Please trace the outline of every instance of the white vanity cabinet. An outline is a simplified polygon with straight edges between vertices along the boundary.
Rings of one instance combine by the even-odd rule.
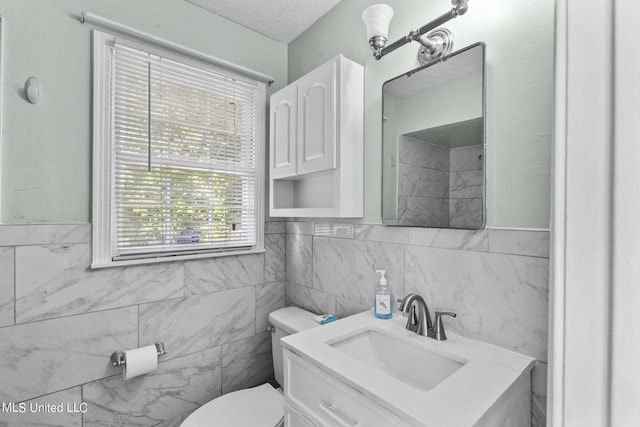
[[[289,427],[316,427],[314,424],[285,402],[284,405],[284,426]]]
[[[292,352],[285,349],[284,355],[285,389],[285,419],[289,421],[288,427],[298,427],[312,425],[334,427],[356,426],[361,427],[394,427],[410,427],[409,423],[372,401],[352,388],[314,366]]]
[[[363,108],[364,72],[362,66],[340,55],[270,96],[270,215],[274,217],[363,217]]]
[[[498,426],[531,427],[531,370],[534,364],[533,358],[489,344],[448,333],[447,341],[439,341],[405,330],[406,319],[400,316],[385,320],[376,319],[371,310],[321,326],[286,336],[279,340],[283,346],[285,415],[290,427],[314,426],[331,427],[453,427],[493,427]]]

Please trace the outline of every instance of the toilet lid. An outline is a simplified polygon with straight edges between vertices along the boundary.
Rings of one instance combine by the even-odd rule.
[[[257,387],[236,391],[217,398],[202,406],[185,419],[180,427],[206,427],[210,426],[221,427],[273,427],[279,425],[283,418],[284,413],[283,406],[283,396],[268,383]]]

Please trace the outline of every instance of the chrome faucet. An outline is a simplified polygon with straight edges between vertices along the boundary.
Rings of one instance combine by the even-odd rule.
[[[435,339],[441,341],[446,340],[446,336],[441,318],[445,314],[456,318],[456,314],[452,312],[435,312],[435,326],[432,322],[428,307],[424,298],[417,294],[413,293],[407,295],[404,299],[398,301],[400,304],[399,310],[408,315],[406,329],[414,332],[419,335]]]

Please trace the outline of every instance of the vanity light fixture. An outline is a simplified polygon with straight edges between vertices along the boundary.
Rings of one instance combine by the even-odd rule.
[[[387,46],[387,41],[389,24],[393,14],[393,9],[388,5],[380,3],[369,6],[362,14],[362,18],[367,28],[367,37],[375,58],[379,60],[383,56],[412,41],[418,41],[421,45],[418,55],[419,61],[424,64],[450,53],[453,47],[453,35],[448,29],[435,29],[446,22],[463,14],[468,10],[468,0],[452,0],[452,9],[446,13],[395,41]]]
[[[370,5],[362,14],[362,18],[366,26],[369,43],[374,52],[380,52],[385,46],[387,41],[389,25],[393,15],[393,10],[391,6],[381,3]],[[376,56],[376,60],[381,58]]]

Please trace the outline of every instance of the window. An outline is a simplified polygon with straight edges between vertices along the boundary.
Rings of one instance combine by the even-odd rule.
[[[260,250],[262,246],[263,178],[263,150],[265,85],[200,63],[94,32],[94,119],[93,268],[189,257],[200,257]]]

